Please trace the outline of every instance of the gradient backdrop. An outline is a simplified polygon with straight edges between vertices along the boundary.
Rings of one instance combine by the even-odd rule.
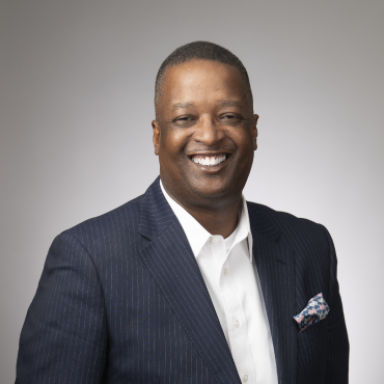
[[[158,174],[158,160],[153,153],[150,123],[154,116],[153,91],[156,72],[162,61],[173,49],[189,41],[204,39],[223,45],[239,56],[248,70],[254,95],[255,112],[259,114],[259,148],[245,192],[246,198],[324,224],[333,236],[339,258],[339,277],[351,347],[351,384],[383,384],[383,307],[382,303],[384,255],[383,229],[384,209],[383,155],[384,129],[384,0],[209,1],[148,1],[0,0],[0,218],[0,309],[0,384],[13,383],[19,335],[28,307],[35,292],[49,246],[57,234],[83,220],[103,213],[143,193]]]

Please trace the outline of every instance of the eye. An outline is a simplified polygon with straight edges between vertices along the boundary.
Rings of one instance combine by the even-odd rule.
[[[173,119],[174,122],[182,122],[191,121],[195,119],[196,118],[192,115],[180,115],[182,116],[178,116]]]
[[[192,120],[192,117],[188,116],[183,117],[179,118],[176,120],[183,121],[188,121]]]
[[[195,122],[196,118],[194,116],[188,115],[182,115],[184,116],[179,116],[174,119],[173,122],[176,126],[183,127],[183,128],[192,126]]]
[[[242,118],[238,114],[232,113],[227,113],[220,116],[220,120],[230,122],[240,121]]]

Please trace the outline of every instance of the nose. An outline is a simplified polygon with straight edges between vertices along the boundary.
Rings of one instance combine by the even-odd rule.
[[[216,144],[223,139],[225,135],[224,132],[218,123],[213,117],[209,116],[200,116],[198,124],[195,125],[196,129],[195,133],[194,133],[193,137],[196,142],[202,143],[208,146],[211,146]]]

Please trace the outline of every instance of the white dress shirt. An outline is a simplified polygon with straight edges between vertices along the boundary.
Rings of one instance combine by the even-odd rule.
[[[169,196],[160,181],[161,188],[165,197],[179,221],[187,237],[216,311],[240,377],[241,381],[249,384],[278,384],[277,373],[272,339],[258,275],[252,258],[252,236],[250,230],[248,211],[244,197],[242,208],[237,227],[231,235],[225,239],[220,235],[212,235],[182,207]]]

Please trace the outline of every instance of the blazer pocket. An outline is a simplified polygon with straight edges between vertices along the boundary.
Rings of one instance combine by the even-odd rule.
[[[303,331],[298,333],[298,347],[301,348],[305,348],[313,343],[317,341],[322,341],[318,339],[322,338],[321,337],[325,338],[327,329],[327,318],[325,318],[317,323],[310,326],[306,329]]]

